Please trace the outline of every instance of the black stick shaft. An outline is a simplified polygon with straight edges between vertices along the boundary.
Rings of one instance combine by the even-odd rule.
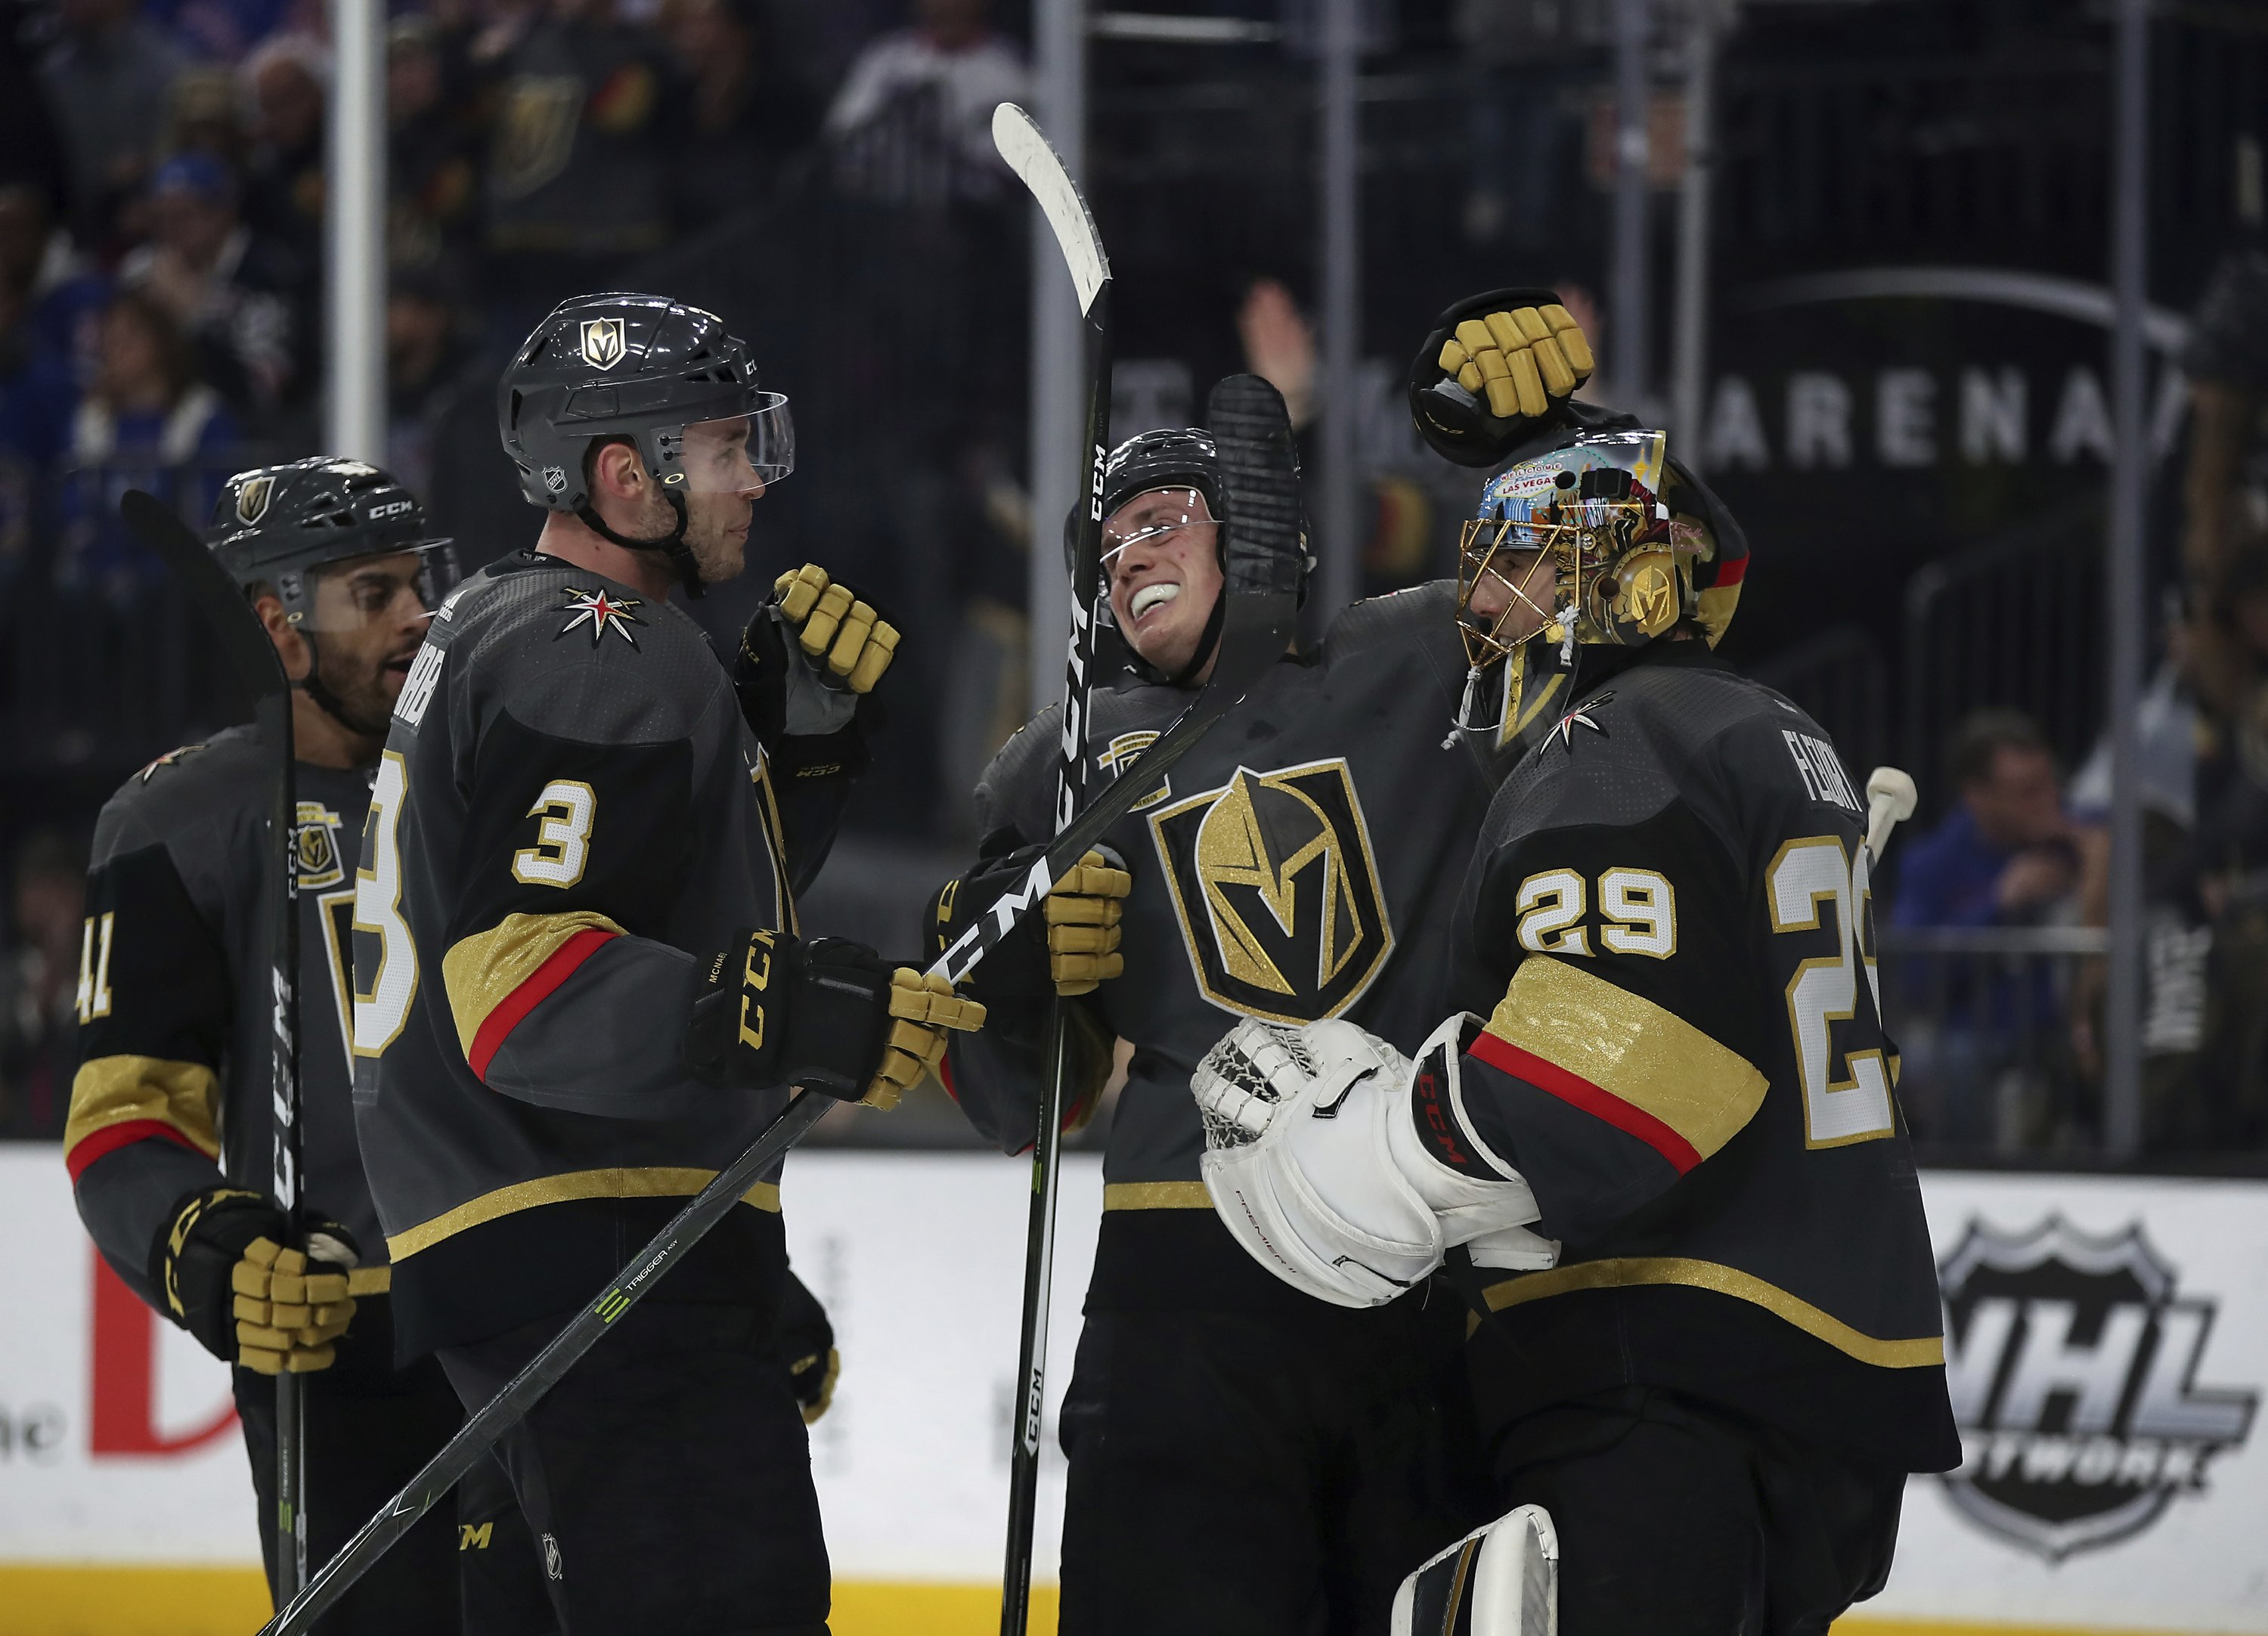
[[[1064,1003],[1058,997],[1050,1004],[1047,1078],[1037,1106],[1018,1368],[1019,1410],[1012,1449],[1001,1624],[1002,1636],[1025,1636],[1028,1627],[1045,1401],[1054,1249],[1059,1193],[1061,1131],[1067,1096],[1069,1044]],[[1071,602],[1056,815],[1058,836],[1073,826],[1088,783],[1087,732],[1093,680],[1094,606],[1101,601],[1101,542],[1102,485],[1107,456],[1111,383],[1109,284],[1105,281],[1087,313],[1086,335],[1088,403],[1085,443],[1086,483],[1073,534]]]

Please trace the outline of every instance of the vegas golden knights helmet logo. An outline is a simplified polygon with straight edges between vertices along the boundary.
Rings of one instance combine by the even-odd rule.
[[[581,322],[581,350],[585,363],[602,370],[611,368],[624,354],[623,324],[620,318],[608,317],[585,320]]]
[[[265,514],[272,497],[275,482],[273,475],[262,475],[247,479],[238,492],[235,505],[235,512],[239,521],[247,526],[256,525]]]
[[[1357,793],[1345,761],[1335,759],[1262,773],[1240,767],[1228,783],[1155,812],[1150,822],[1198,984],[1210,1001],[1236,1013],[1293,1023],[1336,1016],[1359,999],[1382,968],[1395,941]]]

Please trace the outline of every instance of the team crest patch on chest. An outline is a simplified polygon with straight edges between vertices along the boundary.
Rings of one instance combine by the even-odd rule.
[[[632,610],[643,606],[643,601],[634,598],[611,599],[603,588],[592,590],[569,586],[563,588],[566,600],[561,609],[571,616],[555,635],[555,639],[579,629],[588,629],[593,647],[597,647],[610,629],[635,649],[639,645],[631,628],[644,623]]]
[[[1196,978],[1208,1000],[1234,1013],[1294,1023],[1336,1016],[1364,994],[1394,947],[1394,936],[1357,792],[1346,762],[1334,759],[1269,771],[1239,768],[1227,783],[1156,811],[1149,821]]]

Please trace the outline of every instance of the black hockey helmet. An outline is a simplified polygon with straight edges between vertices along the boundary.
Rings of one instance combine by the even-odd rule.
[[[571,513],[617,545],[666,552],[694,595],[703,587],[683,539],[687,521],[683,496],[719,480],[685,458],[687,429],[706,423],[746,419],[746,473],[735,468],[721,481],[736,490],[758,490],[789,475],[794,465],[793,430],[784,394],[762,389],[747,346],[712,313],[657,295],[608,291],[564,301],[531,333],[502,375],[497,401],[500,436],[518,470],[524,497],[540,508]],[[671,534],[650,540],[624,537],[605,524],[591,504],[583,457],[593,442],[617,438],[631,441],[677,517]]]
[[[430,610],[453,585],[457,576],[451,540],[433,534],[416,498],[387,471],[360,461],[318,456],[237,473],[224,486],[204,534],[204,542],[242,588],[272,588],[293,625],[308,633],[322,628],[314,593],[317,570],[357,559],[411,553],[419,556],[419,594]]]

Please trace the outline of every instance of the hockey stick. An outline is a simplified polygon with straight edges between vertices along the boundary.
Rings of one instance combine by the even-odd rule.
[[[453,1486],[636,1302],[759,1182],[836,1102],[815,1093],[802,1090],[733,1164],[716,1176],[639,1251],[638,1255],[429,1461],[382,1511],[370,1520],[260,1632],[260,1636],[303,1636],[356,1581]],[[1032,865],[1019,886],[990,906],[928,969],[958,983],[1047,895],[1055,882],[1242,697],[1244,691],[1282,651],[1290,630],[1288,602],[1232,599],[1224,623],[1220,660],[1211,684]]]
[[[1094,602],[1099,593],[1102,484],[1108,452],[1112,370],[1109,269],[1093,217],[1064,165],[1028,114],[1005,101],[993,110],[992,132],[996,149],[1035,197],[1062,251],[1079,302],[1083,321],[1087,408],[1082,461],[1085,502],[1075,510],[1071,542],[1070,617],[1055,815],[1058,836],[1071,824],[1085,793],[1087,733],[1093,677]],[[1021,1395],[1012,1452],[1000,1627],[1003,1636],[1024,1636],[1028,1625],[1064,1109],[1067,1095],[1069,1041],[1064,1002],[1058,996],[1050,1000],[1046,1081],[1036,1111],[1017,1379]]]
[[[121,514],[130,529],[160,557],[217,637],[228,662],[254,699],[256,726],[277,756],[269,818],[270,844],[276,854],[268,904],[272,994],[271,1090],[273,1194],[295,1227],[303,1171],[298,1046],[298,977],[299,957],[297,845],[298,822],[291,684],[268,630],[236,581],[173,509],[146,491],[129,490],[121,500]],[[277,1599],[287,1602],[306,1581],[305,1377],[286,1372],[276,1375]]]

